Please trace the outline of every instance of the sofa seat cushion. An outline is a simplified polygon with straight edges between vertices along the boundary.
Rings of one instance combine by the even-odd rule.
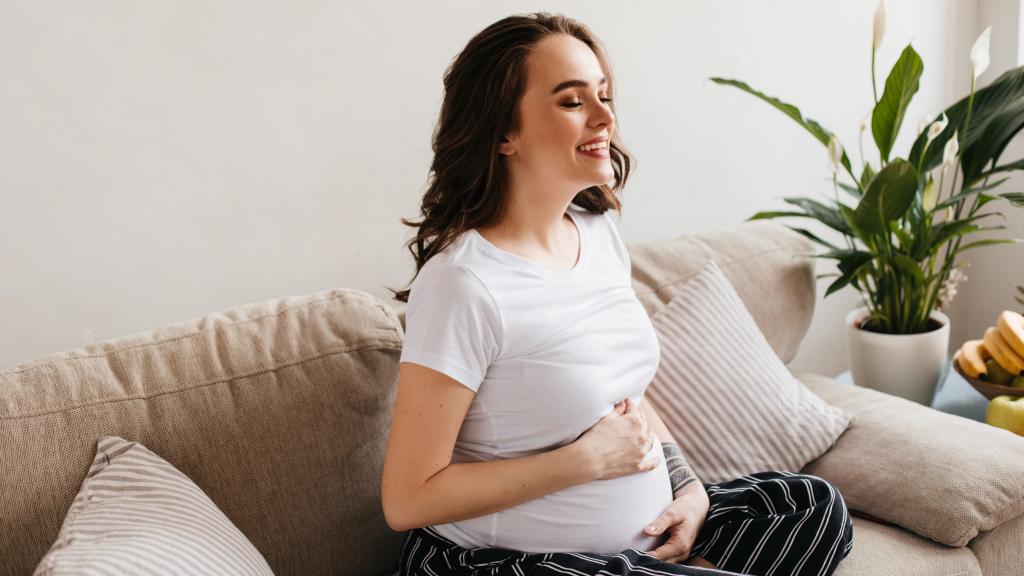
[[[840,489],[849,507],[899,525],[936,542],[950,546],[966,546],[974,537],[1024,513],[1024,438],[986,424],[940,412],[908,400],[867,388],[835,382],[830,378],[808,373],[796,373],[797,377],[827,402],[854,414],[854,421],[832,449],[805,467],[802,472],[826,478]]]
[[[194,481],[249,539],[277,574],[365,574],[386,569],[399,552],[402,536],[388,529],[381,510],[379,485],[398,374],[401,333],[396,315],[376,298],[361,291],[340,289],[304,296],[290,296],[242,306],[143,333],[42,357],[0,373],[0,528],[0,576],[29,574],[53,541],[94,457],[97,439],[114,435],[143,444]]]
[[[1002,524],[990,531],[979,534],[970,544],[970,548],[977,557],[983,573],[987,576],[1019,576],[1024,570],[1024,514]]]
[[[832,576],[982,576],[982,572],[977,559],[970,549],[965,547],[956,548],[944,546],[918,536],[898,527],[882,525],[865,519],[853,517],[854,544],[849,554],[839,565]]]

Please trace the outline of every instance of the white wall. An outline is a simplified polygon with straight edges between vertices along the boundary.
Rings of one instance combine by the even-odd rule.
[[[969,265],[966,271],[968,279],[960,288],[950,308],[951,326],[951,348],[958,348],[965,340],[980,339],[988,327],[995,326],[999,313],[1008,309],[1024,313],[1024,307],[1012,298],[1017,294],[1016,285],[1024,285],[1024,244],[1007,244],[982,247],[963,252],[961,256]],[[975,32],[979,33],[988,25],[992,25],[992,61],[989,70],[978,79],[979,85],[985,85],[1007,70],[1024,64],[1024,60],[1021,56],[1024,45],[1021,41],[1021,23],[1022,13],[1019,0],[980,0]],[[1000,201],[987,204],[983,211],[1000,211],[1007,217],[1004,221],[994,218],[982,220],[985,225],[1005,225],[1005,230],[972,235],[970,241],[992,238],[1024,238],[1024,209],[1011,207],[1008,203]],[[1005,151],[999,163],[1005,163],[1024,158],[1024,144],[1017,137]],[[1019,172],[1010,174],[1010,179],[995,192],[1024,191],[1024,177]]]
[[[832,194],[824,149],[792,121],[752,97],[705,80],[713,75],[738,78],[798,105],[856,150],[857,123],[872,105],[869,72],[873,0],[649,2],[627,6],[619,2],[275,2],[140,3],[121,1],[6,0],[0,11],[0,366],[253,301],[348,286],[388,299],[384,286],[404,287],[413,265],[402,244],[411,234],[398,218],[415,217],[430,161],[430,134],[439,109],[443,69],[473,34],[504,15],[541,9],[560,11],[588,23],[607,45],[620,84],[617,96],[621,134],[639,159],[639,168],[626,190],[622,230],[628,242],[669,237],[737,223],[759,210],[782,207],[783,195]],[[879,91],[889,68],[910,39],[925,61],[925,74],[897,150],[904,154],[920,115],[943,108],[963,93],[979,11],[976,1],[890,0],[889,32],[879,55]],[[847,367],[842,317],[855,301],[851,291],[820,300],[828,280],[821,280],[816,318],[794,366],[833,375]]]

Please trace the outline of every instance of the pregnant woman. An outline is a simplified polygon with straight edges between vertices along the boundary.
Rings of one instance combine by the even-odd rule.
[[[494,574],[499,575],[687,574],[830,575],[853,546],[852,523],[838,489],[819,477],[782,471],[766,471],[707,486],[694,475],[674,438],[643,395],[658,367],[660,352],[655,331],[631,287],[629,254],[609,210],[618,210],[632,160],[618,136],[613,104],[614,80],[602,46],[583,24],[560,15],[540,13],[504,18],[474,36],[445,73],[443,106],[434,135],[430,184],[422,200],[420,222],[402,221],[418,230],[409,244],[417,269],[409,290],[395,292],[395,299],[407,302],[405,339],[381,487],[384,514],[391,529],[408,532],[396,575]]]

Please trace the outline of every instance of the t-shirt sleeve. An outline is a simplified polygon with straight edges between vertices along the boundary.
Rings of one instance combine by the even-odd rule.
[[[434,266],[423,268],[411,286],[406,308],[405,333],[399,362],[412,362],[448,375],[476,393],[479,389],[489,365],[496,359],[500,345],[500,316],[491,294],[479,279],[467,268],[458,264],[440,263]]]

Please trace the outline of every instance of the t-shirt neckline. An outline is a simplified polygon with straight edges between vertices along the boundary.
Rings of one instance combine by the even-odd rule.
[[[581,223],[570,207],[565,212],[571,219],[577,232],[579,243],[579,252],[577,260],[574,266],[567,270],[555,270],[547,268],[534,261],[505,250],[495,245],[485,238],[474,227],[469,230],[480,240],[484,250],[501,261],[517,267],[526,267],[546,277],[554,279],[569,278],[577,275],[584,269],[589,253],[587,245],[587,236]]]

